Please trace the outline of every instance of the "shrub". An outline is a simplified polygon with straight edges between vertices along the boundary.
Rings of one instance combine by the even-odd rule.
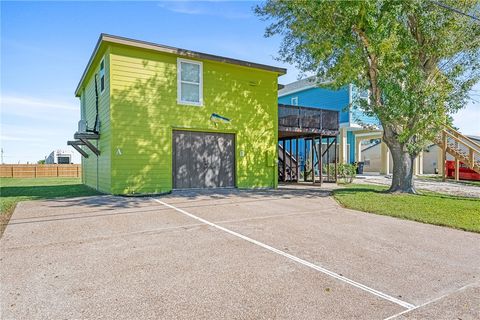
[[[354,178],[355,178],[356,174],[357,165],[355,164],[339,164],[338,167],[338,174],[339,178],[343,180],[344,183],[352,183]]]

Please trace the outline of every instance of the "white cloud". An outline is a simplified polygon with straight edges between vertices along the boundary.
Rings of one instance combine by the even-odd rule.
[[[23,137],[15,136],[1,135],[0,138],[1,141],[12,141],[31,142],[41,142],[46,141],[45,139],[33,137]]]
[[[6,107],[18,107],[34,109],[44,108],[49,109],[78,110],[78,107],[73,105],[68,102],[63,102],[39,99],[30,97],[5,96],[4,96],[0,96],[0,102],[2,109]]]
[[[209,7],[205,6],[205,2],[183,1],[168,1],[157,4],[158,6],[172,12],[189,15],[204,15],[221,17],[229,19],[247,19],[253,17],[253,12],[242,12],[225,7],[223,3],[219,1],[216,5],[209,4],[208,6]],[[205,1],[208,2],[216,2],[218,1]]]

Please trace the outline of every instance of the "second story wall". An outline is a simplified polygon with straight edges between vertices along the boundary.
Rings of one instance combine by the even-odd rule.
[[[321,88],[311,88],[285,95],[278,98],[279,103],[286,104],[291,104],[312,107],[316,107],[329,110],[340,111],[339,119],[340,123],[349,123],[349,116],[348,109],[350,101],[348,86],[339,90],[333,90]]]
[[[208,60],[194,59],[202,64],[203,100],[201,105],[188,105],[177,102],[178,86],[178,55],[141,49],[118,45],[111,45],[111,113],[113,136],[112,193],[148,193],[169,192],[172,187],[172,130],[192,130],[229,133],[235,133],[236,183],[237,187],[273,187],[276,182],[275,166],[277,134],[277,73],[270,71],[251,68]],[[217,114],[230,119],[229,123],[211,121],[212,114]]]
[[[87,148],[82,148],[89,154],[88,158],[82,158],[83,173],[82,180],[86,185],[104,192],[110,192],[111,175],[110,174],[111,143],[110,112],[110,67],[109,52],[107,49],[93,61],[92,67],[86,77],[83,87],[80,92],[80,109],[81,119],[87,121],[87,129],[94,129],[96,116],[96,104],[95,77],[98,96],[98,118],[99,124],[98,128],[100,136],[99,141],[90,140],[99,149],[101,154],[98,157]],[[103,89],[102,91],[101,77],[103,75]],[[103,71],[101,68],[103,63]]]

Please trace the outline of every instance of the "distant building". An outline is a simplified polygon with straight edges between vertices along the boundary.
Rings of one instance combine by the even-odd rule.
[[[68,164],[73,163],[72,158],[73,160],[73,153],[69,151],[63,150],[54,150],[56,151],[52,151],[45,161],[45,164]]]
[[[418,159],[414,162],[415,170],[415,174],[438,174],[441,170],[438,164],[441,159],[441,148],[437,145],[432,143],[424,149],[421,164]],[[381,161],[381,143],[377,141],[361,149],[361,159],[364,163],[364,172],[381,172],[382,168]],[[467,137],[476,143],[480,143],[480,136],[473,136],[469,135]],[[393,162],[390,154],[389,157],[389,168],[393,168]],[[446,160],[454,160],[455,158],[448,153]]]

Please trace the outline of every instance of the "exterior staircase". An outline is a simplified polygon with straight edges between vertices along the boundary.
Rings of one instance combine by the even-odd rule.
[[[437,137],[435,141],[440,147],[453,157],[466,165],[471,169],[480,174],[480,144],[465,136],[451,127],[446,126],[442,131]]]
[[[297,167],[298,165],[297,160],[294,155],[290,154],[288,151],[283,149],[283,146],[279,144],[278,147],[278,163],[279,177],[279,181],[297,181]],[[284,166],[285,161],[285,173],[283,169]]]

